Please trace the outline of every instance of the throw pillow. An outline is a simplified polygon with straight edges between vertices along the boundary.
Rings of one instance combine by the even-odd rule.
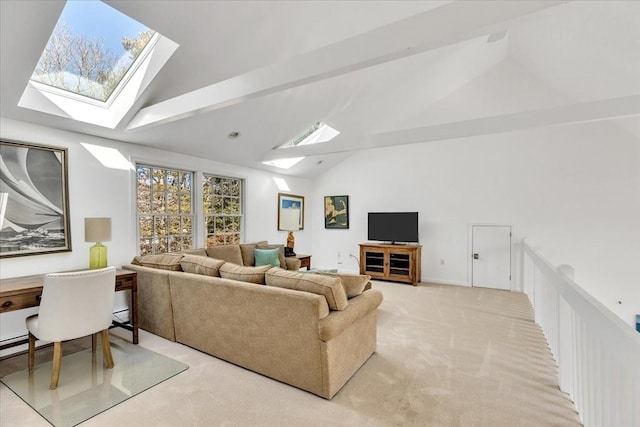
[[[279,268],[272,268],[267,272],[265,277],[267,286],[271,286],[284,288],[308,292],[324,296],[330,309],[340,311],[345,309],[348,305],[347,296],[340,280],[338,277],[332,277],[315,274],[308,274],[290,271]]]
[[[180,261],[184,254],[150,254],[148,255],[138,256],[133,259],[132,264],[135,264],[147,267],[167,270],[172,271],[182,271]]]
[[[206,256],[190,255],[185,255],[180,262],[183,272],[205,275],[212,276],[219,276],[219,267],[223,265],[225,261],[212,258]]]
[[[250,266],[255,266],[254,249],[259,245],[264,245],[268,243],[267,241],[259,241],[261,242],[246,243],[242,243],[239,245],[240,247],[243,264],[241,265]]]
[[[256,267],[252,266],[242,266],[227,262],[219,268],[220,277],[235,280],[252,283],[265,285],[265,273],[272,268],[270,265]]]
[[[361,294],[364,290],[365,287],[369,282],[372,276],[366,275],[344,274],[340,273],[326,272],[318,272],[318,274],[326,275],[340,278],[343,287],[349,299]]]
[[[257,247],[259,249],[272,249],[277,248],[279,251],[279,255],[280,265],[283,269],[287,269],[286,264],[284,253],[284,245],[270,244],[258,244]]]
[[[279,248],[267,249],[261,249],[255,248],[254,250],[255,266],[259,266],[268,265],[275,267],[280,267],[279,252]]]

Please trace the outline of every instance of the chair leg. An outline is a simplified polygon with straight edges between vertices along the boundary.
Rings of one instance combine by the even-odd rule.
[[[51,381],[50,388],[51,390],[55,390],[57,388],[60,371],[61,366],[62,350],[62,342],[54,342],[54,348],[53,361]]]
[[[95,352],[97,347],[97,333],[93,334],[91,334],[92,346],[92,352]]]
[[[103,357],[107,367],[110,369],[114,367],[114,363],[110,347],[109,334],[108,328],[102,331],[102,339]]]
[[[35,346],[36,338],[33,334],[29,332],[28,337],[28,369],[29,373],[32,373],[34,369],[35,359]]]

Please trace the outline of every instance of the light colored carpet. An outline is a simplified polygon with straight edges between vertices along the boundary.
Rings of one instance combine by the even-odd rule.
[[[532,309],[524,294],[476,288],[423,284],[415,286],[375,281],[374,287],[383,291],[385,299],[379,311],[378,350],[334,398],[329,401],[254,373],[186,347],[143,332],[140,338],[140,345],[190,365],[190,369],[87,421],[83,426],[422,426],[578,426],[580,422],[573,403],[558,388],[556,366],[543,335],[532,319]],[[0,390],[0,425],[5,426],[46,426],[46,422],[3,385]]]

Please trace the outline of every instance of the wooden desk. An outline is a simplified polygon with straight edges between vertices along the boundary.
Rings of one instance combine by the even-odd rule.
[[[39,306],[43,287],[44,275],[28,276],[4,279],[0,279],[0,314],[7,312]],[[139,340],[138,329],[137,296],[137,273],[133,271],[121,269],[117,269],[116,273],[115,288],[116,292],[130,290],[131,294],[130,323],[113,321],[113,327],[122,327],[128,330],[132,331],[132,342],[137,345]],[[22,344],[28,343],[28,339],[24,339],[13,343],[0,346],[0,350]]]
[[[300,266],[301,268],[306,267],[308,271],[309,270],[311,269],[311,255],[296,254],[298,255],[294,256],[301,261],[301,265]]]

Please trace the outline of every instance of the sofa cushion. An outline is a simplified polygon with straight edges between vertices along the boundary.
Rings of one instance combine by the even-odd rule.
[[[186,255],[180,260],[180,264],[184,272],[213,276],[219,276],[219,267],[223,265],[225,261],[205,256],[191,255]]]
[[[205,248],[198,248],[194,249],[187,249],[182,251],[183,254],[188,255],[208,256],[207,255]]]
[[[336,277],[340,278],[342,284],[347,295],[349,299],[361,294],[364,290],[365,286],[370,282],[371,276],[367,275],[351,274],[346,274],[334,272],[326,272],[322,271],[317,273],[319,274]]]
[[[181,254],[151,254],[134,257],[131,263],[135,265],[139,265],[152,268],[174,271],[182,271],[180,263],[181,259],[185,255]]]
[[[219,269],[220,277],[227,279],[229,279],[258,284],[265,285],[265,273],[273,267],[269,265],[255,267],[253,266],[244,266],[226,262]]]
[[[280,267],[279,252],[279,248],[267,249],[260,249],[256,248],[254,250],[255,266],[269,265],[273,267]]]
[[[286,268],[286,263],[284,253],[284,245],[270,244],[265,243],[261,244],[258,244],[257,247],[259,249],[271,249],[278,248],[279,250],[278,256],[279,256],[280,265],[282,268]]]
[[[315,274],[308,274],[286,270],[279,268],[272,268],[266,273],[265,278],[267,286],[279,287],[308,292],[324,296],[331,310],[342,311],[348,306],[347,296],[339,277],[332,277]]]
[[[260,242],[246,243],[241,243],[240,246],[241,254],[243,262],[242,264],[246,266],[254,266],[255,264],[254,251],[258,245],[265,245],[269,243],[266,241],[258,241]]]
[[[239,265],[243,265],[242,255],[240,250],[240,246],[236,244],[232,244],[230,245],[218,245],[210,246],[206,248],[206,252],[209,257],[221,260]]]

